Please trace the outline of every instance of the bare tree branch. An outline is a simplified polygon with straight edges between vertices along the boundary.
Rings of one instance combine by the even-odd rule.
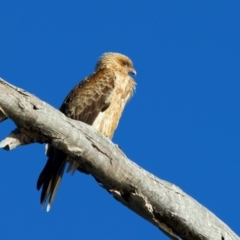
[[[42,143],[49,143],[62,150],[69,155],[75,160],[79,162],[83,170],[93,175],[100,183],[113,197],[132,210],[156,226],[172,239],[217,239],[221,240],[236,239],[240,239],[232,230],[212,213],[176,186],[168,182],[161,180],[134,163],[128,159],[120,149],[95,129],[81,122],[78,122],[68,118],[60,112],[41,100],[19,88],[15,87],[0,79],[0,119],[10,118],[14,121],[18,128],[11,133],[7,138],[0,143],[0,147],[10,150],[17,146],[35,142]]]

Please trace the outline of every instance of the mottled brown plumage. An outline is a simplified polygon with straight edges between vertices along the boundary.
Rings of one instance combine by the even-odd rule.
[[[107,137],[111,139],[113,135],[126,104],[132,95],[135,87],[135,82],[128,74],[136,74],[131,60],[127,57],[118,53],[105,53],[99,60],[96,65],[95,72],[78,84],[68,95],[59,110],[64,113],[67,117],[84,122],[94,127]],[[68,159],[66,154],[50,145],[48,145],[47,152],[48,160],[37,181],[37,189],[42,188],[40,203],[43,204],[48,200],[48,205],[47,210],[50,210],[51,203],[53,202],[55,195],[63,174]],[[75,171],[78,167],[77,162],[70,161],[70,165],[69,170]]]

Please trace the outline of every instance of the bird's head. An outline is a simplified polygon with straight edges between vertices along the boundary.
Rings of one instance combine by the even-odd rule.
[[[109,52],[104,54],[103,54],[98,61],[96,65],[96,71],[105,68],[110,68],[114,70],[119,71],[127,75],[130,74],[136,75],[136,71],[133,67],[133,64],[131,60],[126,56],[122,54],[118,53]]]

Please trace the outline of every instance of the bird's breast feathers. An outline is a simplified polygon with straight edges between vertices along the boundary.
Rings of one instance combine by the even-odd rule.
[[[107,137],[112,138],[114,132],[118,124],[118,123],[123,111],[126,104],[133,94],[135,87],[135,82],[131,77],[127,75],[127,76],[122,75],[121,73],[115,72],[116,77],[115,80],[115,85],[112,93],[110,99],[110,104],[108,108],[104,111],[99,113],[94,122],[93,125],[95,128]]]

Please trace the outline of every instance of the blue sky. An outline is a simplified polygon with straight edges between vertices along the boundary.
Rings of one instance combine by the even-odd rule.
[[[0,25],[0,76],[11,83],[32,93],[57,108],[74,85],[93,71],[96,61],[103,52],[113,51],[123,53],[129,56],[133,61],[138,74],[135,78],[137,85],[136,93],[126,108],[112,142],[119,145],[128,157],[153,174],[178,186],[215,214],[240,236],[240,199],[240,107],[240,49],[239,45],[240,1],[151,1],[55,1],[0,1],[1,16]],[[77,173],[73,176],[65,174],[55,201],[49,214],[39,206],[40,193],[36,189],[36,180],[45,163],[44,146],[38,143],[18,148],[10,152],[0,151],[0,187],[1,191],[0,218],[0,233],[1,239],[126,239],[168,239],[159,230],[117,202],[105,191],[98,186],[92,177]],[[3,139],[15,126],[9,119],[0,125],[0,138]]]

